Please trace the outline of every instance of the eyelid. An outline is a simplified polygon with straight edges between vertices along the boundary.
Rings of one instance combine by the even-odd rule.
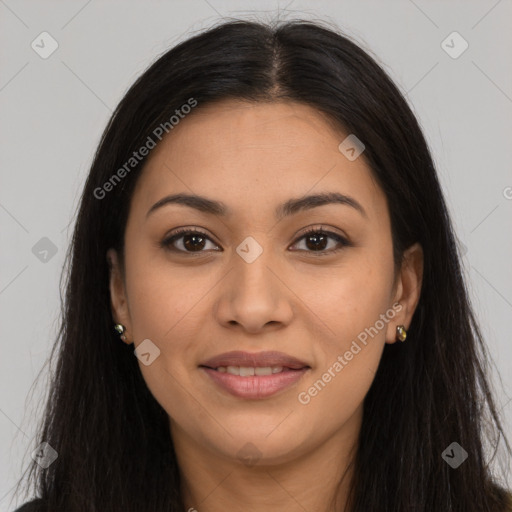
[[[334,230],[336,228],[332,228],[321,224],[319,225],[315,225],[304,228],[298,233],[297,237],[300,238],[311,233],[321,232],[329,235],[333,235],[339,237],[348,243],[349,241],[347,236]]]
[[[346,236],[331,230],[332,229],[321,225],[305,227],[295,238],[291,246],[295,245],[308,235],[319,233],[323,234],[332,239],[336,240],[341,246],[333,249],[316,251],[294,250],[296,252],[305,252],[316,256],[329,255],[337,252],[344,248],[353,245]],[[173,243],[188,234],[198,234],[202,235],[217,246],[219,246],[211,236],[202,229],[195,226],[187,226],[185,227],[177,228],[168,235],[167,234],[159,245],[163,248],[178,254],[184,254],[194,256],[209,252],[204,250],[198,251],[184,251],[173,247]],[[224,252],[221,248],[219,252]]]
[[[163,240],[158,244],[162,248],[178,254],[199,255],[208,251],[196,251],[198,252],[185,251],[177,249],[173,246],[173,243],[188,234],[198,234],[202,235],[217,246],[219,246],[208,233],[206,233],[203,229],[193,226],[187,226],[185,227],[177,228],[163,238]],[[222,248],[219,252],[223,251]]]
[[[338,243],[337,247],[326,250],[312,251],[296,250],[296,252],[305,252],[314,256],[328,256],[338,252],[347,247],[353,246],[352,242],[348,238],[348,237],[322,225],[305,228],[305,229],[297,235],[293,245],[295,245],[310,234],[320,233],[325,235],[329,238],[333,239]]]

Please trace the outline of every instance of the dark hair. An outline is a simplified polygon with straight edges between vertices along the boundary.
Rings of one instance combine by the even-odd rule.
[[[193,98],[198,108],[226,98],[258,102],[293,101],[312,106],[337,127],[357,136],[366,146],[363,155],[388,200],[395,264],[400,265],[403,251],[418,241],[425,252],[422,293],[404,344],[386,345],[375,378],[364,400],[364,415],[354,467],[351,501],[353,512],[384,511],[434,511],[497,512],[505,509],[506,492],[491,474],[485,452],[486,440],[497,446],[501,435],[510,454],[488,380],[489,358],[468,297],[456,239],[430,152],[418,122],[403,96],[374,58],[353,41],[319,22],[296,20],[269,24],[232,19],[191,37],[163,54],[132,85],[113,114],[103,134],[82,195],[67,264],[67,284],[62,324],[49,360],[58,348],[45,415],[38,432],[37,443],[48,442],[58,453],[58,459],[45,470],[31,462],[29,477],[36,494],[43,498],[48,511],[182,511],[179,473],[169,429],[168,415],[148,390],[131,347],[121,342],[113,327],[106,252],[111,246],[122,253],[126,223],[134,186],[144,167],[145,157],[99,200],[98,191],[176,110]],[[470,454],[456,471],[442,459],[442,452],[455,440]]]

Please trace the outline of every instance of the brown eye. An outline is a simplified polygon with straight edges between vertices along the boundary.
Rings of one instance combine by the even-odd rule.
[[[182,228],[164,239],[161,243],[161,247],[177,253],[201,253],[210,250],[221,250],[205,233],[197,229],[193,229]],[[338,251],[347,246],[351,245],[347,239],[336,233],[320,228],[313,228],[304,233],[298,240],[305,240],[305,249],[292,249],[295,251],[300,251],[312,253],[316,256],[328,255]],[[334,246],[329,248],[329,241],[334,241]],[[207,248],[208,243],[211,243],[213,247]]]
[[[198,230],[182,229],[168,237],[161,243],[162,247],[178,252],[191,252],[189,253],[198,252],[196,253],[204,252],[207,242],[211,242],[213,244],[208,236],[204,233]],[[218,247],[215,244],[214,247]]]
[[[345,238],[338,234],[330,231],[327,231],[321,228],[314,228],[309,230],[300,237],[299,241],[304,239],[304,242],[306,249],[299,249],[307,252],[320,253],[318,255],[330,254],[338,251],[346,246],[350,246],[350,243]],[[329,239],[335,241],[334,247],[328,248]]]

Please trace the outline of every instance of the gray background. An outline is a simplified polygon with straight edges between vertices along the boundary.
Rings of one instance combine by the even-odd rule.
[[[375,55],[408,98],[423,128],[432,150],[460,242],[465,246],[464,264],[471,297],[497,369],[493,372],[499,407],[505,415],[507,432],[511,435],[512,403],[508,403],[512,384],[510,323],[512,310],[512,57],[512,1],[448,1],[264,1],[260,2],[211,0],[133,2],[95,1],[47,2],[0,0],[0,110],[1,114],[0,263],[0,324],[1,328],[0,387],[0,510],[12,510],[12,488],[35,448],[33,437],[41,399],[46,396],[48,371],[43,366],[55,338],[60,308],[59,279],[79,197],[96,146],[110,113],[130,85],[150,62],[175,43],[227,16],[269,20],[279,8],[285,18],[323,19],[334,23]],[[30,46],[43,30],[49,32],[60,46],[48,59],[42,59]],[[440,43],[455,30],[470,44],[467,50],[455,60],[446,53]],[[45,236],[56,246],[56,254],[33,251],[33,247]],[[42,367],[42,378],[31,388]]]

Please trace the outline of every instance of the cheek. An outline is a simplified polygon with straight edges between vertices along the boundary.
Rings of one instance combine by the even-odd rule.
[[[381,356],[383,345],[373,345],[363,349],[349,361],[336,365],[336,359],[331,360],[329,365],[318,372],[317,378],[311,380],[310,386],[299,390],[295,409],[302,419],[300,429],[312,436],[329,436],[343,425],[348,425],[351,419],[357,415],[358,411],[362,413],[364,399],[372,383]]]
[[[184,338],[181,331],[197,324],[200,319],[204,319],[204,314],[200,313],[201,307],[200,300],[214,284],[211,275],[205,274],[202,278],[200,267],[184,269],[174,266],[159,253],[155,258],[148,249],[144,252],[141,248],[132,247],[131,260],[127,262],[127,274],[129,278],[127,285],[127,292],[130,299],[130,315],[134,331],[135,339],[153,338],[163,345],[168,345],[167,340],[173,337],[175,331],[180,330],[180,338]]]
[[[392,285],[392,263],[386,259],[376,260],[365,255],[365,251],[358,251],[350,254],[342,263],[327,270],[322,268],[317,272],[304,273],[300,280],[295,280],[294,289],[304,305],[303,313],[318,324],[318,338],[330,340],[325,346],[327,354],[334,350],[345,351],[352,340],[361,332],[373,325],[389,307],[389,298]],[[385,336],[385,330],[381,329],[381,335]]]
[[[321,332],[316,338],[319,355],[318,365],[315,369],[312,387],[300,389],[306,394],[298,402],[310,409],[312,415],[318,406],[318,414],[333,416],[340,420],[351,415],[361,403],[371,384],[378,367],[385,344],[386,328],[392,316],[386,314],[389,307],[389,296],[392,279],[391,261],[366,258],[362,253],[350,263],[335,270],[319,285],[317,280],[315,287],[324,291],[320,294],[311,293],[308,297],[310,307],[320,319]]]
[[[307,424],[314,423],[313,418],[322,417],[322,425],[314,427],[324,429],[326,436],[333,429],[349,420],[360,407],[372,383],[380,361],[385,344],[387,322],[381,320],[388,308],[389,284],[383,269],[378,272],[362,265],[339,280],[332,282],[328,299],[317,303],[319,314],[328,328],[329,336],[318,336],[317,341],[319,356],[319,363],[307,385],[300,388],[297,398],[298,407],[303,409],[304,420]]]

